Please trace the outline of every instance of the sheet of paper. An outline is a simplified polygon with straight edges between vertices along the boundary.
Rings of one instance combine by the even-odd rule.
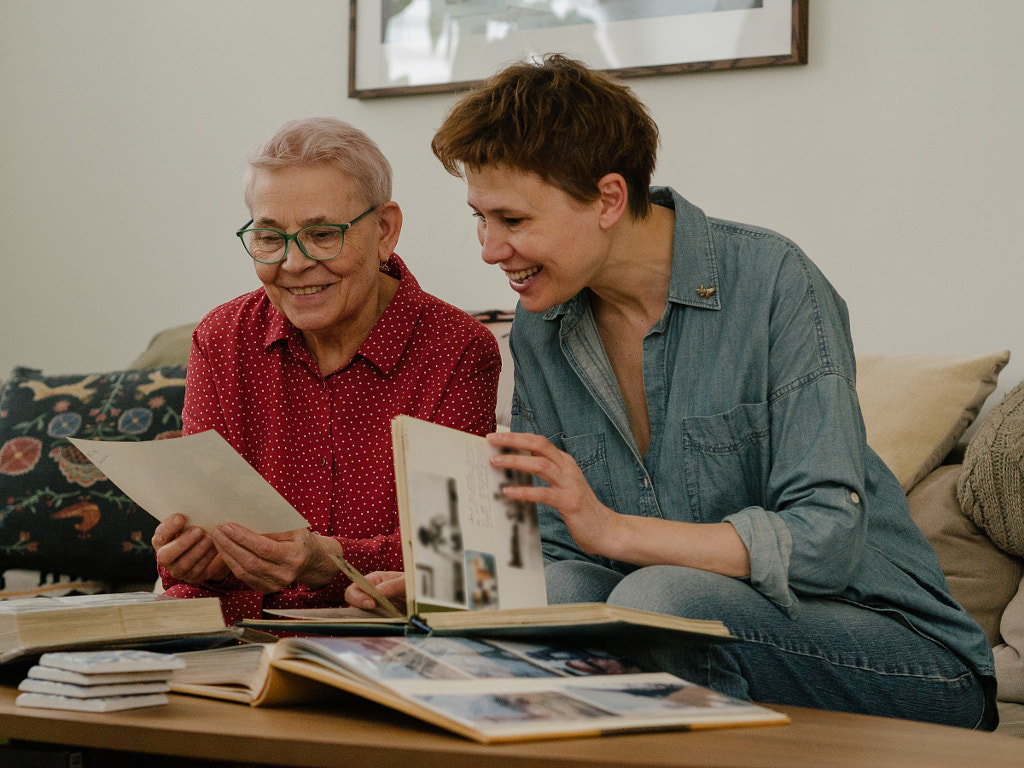
[[[234,522],[261,534],[307,528],[308,523],[263,477],[213,429],[185,437],[141,442],[99,441],[70,438],[68,439],[116,485],[142,508],[161,521],[176,513],[183,514],[190,523],[208,531],[223,523]]]

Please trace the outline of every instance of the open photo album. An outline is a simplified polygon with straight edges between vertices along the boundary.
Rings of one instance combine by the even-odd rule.
[[[595,735],[618,732],[782,724],[789,721],[785,714],[713,692],[666,673],[645,672],[626,659],[604,651],[573,646],[423,635],[419,636],[289,637],[267,645],[244,645],[182,654],[186,667],[173,673],[171,691],[229,700],[256,706],[278,706],[301,702],[345,702],[345,694],[361,697],[482,743]]]

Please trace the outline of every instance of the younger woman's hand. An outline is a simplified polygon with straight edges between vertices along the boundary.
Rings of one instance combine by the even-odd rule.
[[[590,487],[576,461],[569,453],[558,450],[547,438],[529,433],[498,432],[486,436],[492,445],[511,450],[493,456],[490,463],[497,468],[517,470],[536,476],[548,485],[507,486],[504,493],[511,498],[547,505],[557,510],[579,547],[586,552],[617,559],[620,538],[616,532],[622,516],[600,502]]]

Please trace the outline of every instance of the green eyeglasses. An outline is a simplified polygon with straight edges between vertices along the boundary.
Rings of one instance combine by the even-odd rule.
[[[247,228],[253,223],[252,219],[236,232],[248,254],[258,263],[273,264],[286,259],[290,242],[294,241],[305,257],[318,261],[325,261],[337,257],[343,248],[346,231],[376,209],[376,205],[371,207],[348,223],[340,224],[316,224],[304,227],[291,235],[272,228]]]

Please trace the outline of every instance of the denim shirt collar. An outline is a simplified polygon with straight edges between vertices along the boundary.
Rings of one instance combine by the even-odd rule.
[[[675,213],[673,241],[673,262],[667,301],[702,309],[721,310],[721,303],[718,288],[718,266],[712,241],[711,229],[704,212],[681,197],[672,187],[651,187],[652,203],[673,209]],[[572,328],[586,314],[589,304],[587,292],[581,292],[572,298],[547,310],[543,316],[545,320],[555,320],[563,316],[563,333]],[[666,314],[652,330],[658,331],[665,320]]]

